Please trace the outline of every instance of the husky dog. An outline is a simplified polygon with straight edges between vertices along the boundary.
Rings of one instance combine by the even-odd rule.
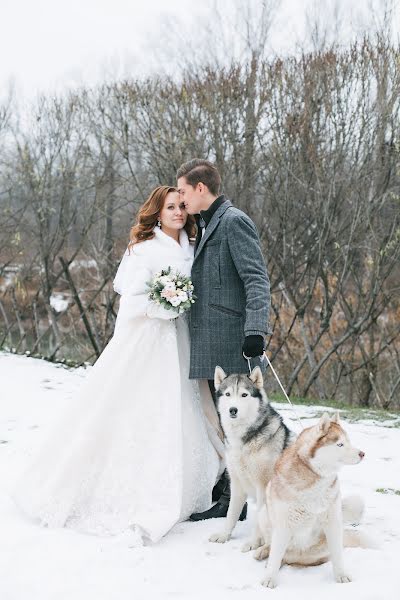
[[[227,376],[221,367],[216,366],[214,379],[217,401],[217,407],[225,436],[226,462],[231,484],[231,497],[226,520],[222,532],[211,536],[209,541],[224,543],[229,539],[248,496],[256,497],[258,510],[265,504],[265,489],[272,475],[276,461],[294,437],[284,424],[281,417],[270,405],[263,387],[263,379],[261,369],[257,366],[249,376],[236,374]],[[257,521],[251,540],[241,550],[248,551],[257,548],[263,544]]]
[[[364,452],[352,446],[346,433],[341,426],[338,413],[331,419],[326,412],[316,425],[305,429],[293,444],[285,450],[275,466],[274,473],[266,488],[266,503],[259,512],[259,523],[266,545],[258,549],[254,557],[261,559],[269,555],[267,566],[267,573],[263,585],[273,589],[277,584],[277,577],[282,561],[288,564],[313,565],[321,564],[331,559],[336,582],[345,583],[351,581],[343,563],[343,545],[369,547],[357,531],[343,531],[343,521],[358,522],[364,507],[359,497],[350,497],[341,502],[340,489],[337,475],[342,465],[352,465],[360,463],[364,457]]]

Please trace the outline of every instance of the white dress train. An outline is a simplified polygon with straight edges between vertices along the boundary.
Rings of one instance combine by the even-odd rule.
[[[84,532],[101,535],[113,535],[135,527],[153,542],[159,540],[175,523],[186,519],[193,512],[206,510],[211,504],[211,492],[221,470],[221,460],[207,432],[209,428],[203,411],[198,382],[189,379],[190,344],[186,315],[170,320],[171,313],[148,301],[145,283],[158,271],[169,266],[189,275],[194,253],[183,229],[180,235],[180,245],[157,228],[155,238],[134,246],[133,251],[125,253],[114,281],[114,288],[122,295],[114,335],[89,373],[80,392],[75,398],[34,461],[19,479],[13,497],[25,513],[50,527],[69,527]]]

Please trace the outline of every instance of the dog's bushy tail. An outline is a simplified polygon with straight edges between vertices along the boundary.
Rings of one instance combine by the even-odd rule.
[[[342,502],[343,522],[344,526],[352,525],[353,526],[359,525],[362,520],[364,514],[365,506],[363,499],[357,495],[353,495],[343,498]],[[358,547],[368,549],[375,549],[379,547],[374,540],[365,533],[353,528],[345,528],[343,534],[343,539],[344,547]]]
[[[377,549],[378,545],[372,538],[365,533],[361,531],[355,529],[345,528],[343,534],[343,543],[344,547],[350,547],[355,548],[357,547],[367,549]]]
[[[365,505],[363,500],[361,496],[355,495],[344,497],[342,501],[343,525],[358,525],[361,521],[364,513]]]

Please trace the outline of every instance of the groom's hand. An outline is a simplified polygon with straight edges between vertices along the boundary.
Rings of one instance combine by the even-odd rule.
[[[259,335],[250,335],[245,338],[243,345],[242,350],[245,356],[252,358],[257,357],[262,355],[264,351],[264,340],[263,336]]]

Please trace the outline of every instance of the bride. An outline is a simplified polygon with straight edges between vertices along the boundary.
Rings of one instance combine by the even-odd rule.
[[[133,528],[143,539],[156,542],[178,522],[187,519],[191,513],[205,511],[211,504],[211,491],[222,469],[222,445],[217,435],[218,421],[207,383],[189,380],[190,344],[186,317],[148,300],[147,284],[158,271],[169,267],[189,276],[193,257],[193,248],[188,238],[194,234],[194,217],[188,216],[175,188],[162,186],[155,189],[139,211],[136,224],[131,231],[131,239],[114,279],[114,289],[122,296],[113,337],[89,373],[80,392],[33,463],[20,479],[13,497],[24,512],[49,527],[65,527],[100,535],[114,535]]]

